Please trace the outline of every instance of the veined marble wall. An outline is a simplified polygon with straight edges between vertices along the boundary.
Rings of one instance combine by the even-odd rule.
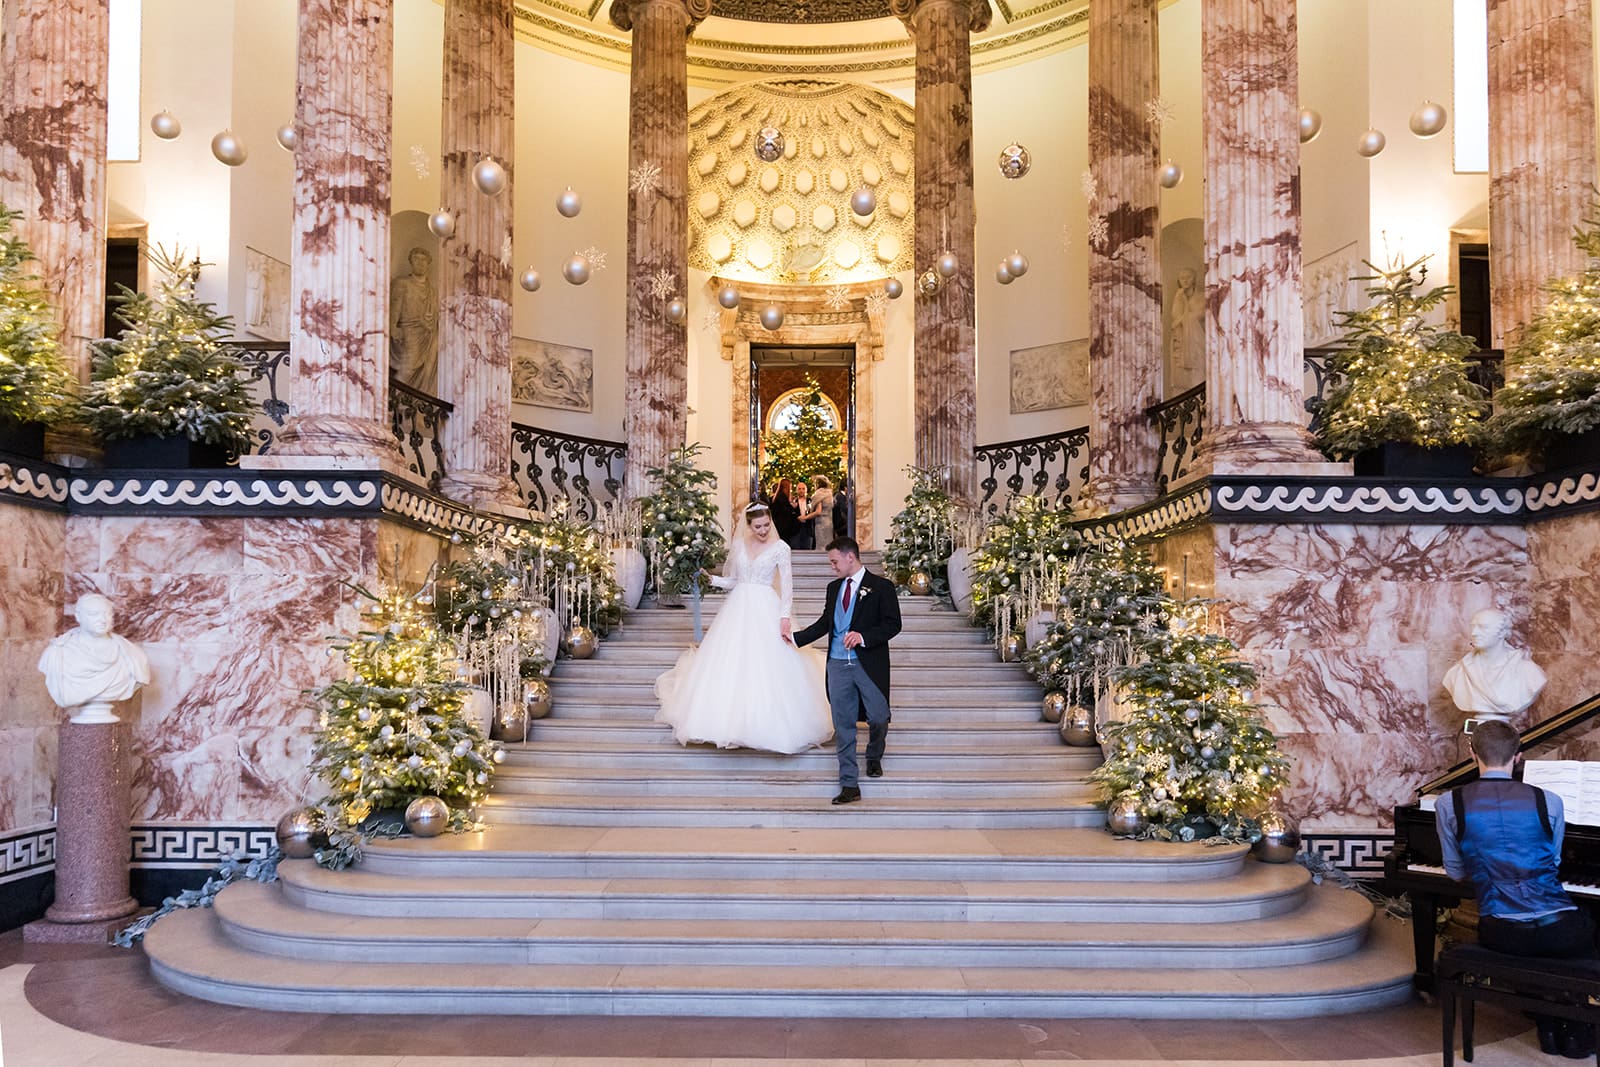
[[[1533,658],[1549,675],[1547,687],[1533,710],[1535,720],[1545,719],[1600,691],[1600,586],[1594,577],[1600,573],[1600,512],[1586,512],[1537,523],[1528,528],[1529,555],[1534,568],[1531,580],[1532,622],[1526,631]],[[1600,729],[1589,728],[1576,743],[1564,745],[1559,752],[1540,754],[1600,761]]]
[[[42,649],[58,632],[62,600],[62,564],[67,518],[61,514],[0,502],[0,627],[0,833],[42,825],[52,822],[58,713],[36,668]]]

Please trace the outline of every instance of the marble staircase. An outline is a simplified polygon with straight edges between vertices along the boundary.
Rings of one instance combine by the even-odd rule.
[[[1085,779],[1099,753],[1066,748],[1038,715],[1038,691],[1018,666],[998,663],[979,633],[932,599],[904,599],[905,632],[894,642],[894,719],[883,779],[863,779],[863,802],[835,809],[835,759],[824,750],[791,757],[679,744],[654,720],[653,680],[689,641],[688,611],[648,607],[634,613],[591,661],[561,663],[554,680],[555,712],[503,764],[481,834],[374,842],[359,868],[330,873],[307,861],[284,861],[278,884],[230,886],[212,909],[176,913],[155,926],[145,941],[154,972],[171,987],[209,1000],[271,1009],[391,1012],[875,1016],[1304,1016],[1377,1007],[1410,997],[1408,937],[1357,894],[1314,884],[1300,866],[1258,864],[1244,848],[1120,842],[1105,834]],[[797,557],[796,618],[818,612],[827,567],[821,554]]]

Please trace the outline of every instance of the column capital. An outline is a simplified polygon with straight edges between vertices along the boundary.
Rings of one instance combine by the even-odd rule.
[[[699,22],[711,14],[712,0],[613,0],[609,12],[610,21],[620,29],[631,32],[645,10],[655,5],[678,9],[686,12],[688,32],[692,32]]]
[[[889,0],[890,11],[914,31],[916,16],[923,10],[946,6],[955,8],[960,13],[956,16],[965,21],[969,32],[976,33],[988,29],[992,16],[989,0]]]

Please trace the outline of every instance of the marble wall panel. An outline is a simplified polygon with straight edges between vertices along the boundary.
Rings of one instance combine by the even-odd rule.
[[[1531,623],[1527,632],[1527,642],[1534,659],[1548,674],[1549,683],[1531,712],[1535,722],[1549,717],[1600,692],[1600,581],[1600,513],[1589,512],[1540,522],[1529,526]],[[1554,752],[1541,752],[1541,756],[1580,759],[1600,759],[1600,729],[1590,728]]]
[[[66,518],[56,513],[0,502],[0,832],[50,822],[53,816],[56,728],[60,715],[47,693],[36,665],[45,645],[58,631],[63,594],[62,563],[66,533]]]

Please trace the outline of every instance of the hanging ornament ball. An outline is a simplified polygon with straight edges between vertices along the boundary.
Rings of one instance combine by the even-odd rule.
[[[582,206],[582,198],[569,186],[558,198],[556,206],[559,213],[565,218],[574,218],[580,213]]]
[[[1060,722],[1059,732],[1063,743],[1073,747],[1091,747],[1097,744],[1095,715],[1092,708],[1081,706],[1072,706],[1066,710]]]
[[[737,288],[730,284],[722,286],[717,292],[717,302],[722,308],[731,310],[737,308],[740,302],[740,296]]]
[[[548,716],[552,709],[551,689],[548,683],[539,678],[525,683],[523,699],[524,708],[529,719],[541,719]]]
[[[673,325],[682,325],[687,319],[688,310],[685,301],[680,297],[674,296],[667,303],[665,309],[665,316],[668,322]]]
[[[772,126],[764,126],[757,132],[754,144],[754,150],[757,157],[764,162],[770,163],[776,161],[784,152],[785,144],[783,136],[780,130]]]
[[[999,657],[1002,662],[1016,662],[1020,660],[1025,650],[1025,644],[1023,638],[1016,634],[1008,634],[1000,642],[998,649]]]
[[[1015,251],[1003,261],[1012,278],[1019,278],[1025,275],[1029,268],[1029,261],[1019,251]]]
[[[211,144],[211,152],[217,160],[231,167],[241,166],[246,160],[248,153],[242,141],[229,130],[224,130],[213,138]]]
[[[277,143],[286,151],[293,153],[297,147],[298,137],[296,127],[292,123],[279,126],[275,134]]]
[[[1259,821],[1261,836],[1254,846],[1256,857],[1264,863],[1292,863],[1300,847],[1300,835],[1296,823],[1281,812],[1271,811],[1261,817]]]
[[[1051,723],[1060,723],[1069,704],[1065,695],[1059,691],[1051,691],[1044,696],[1041,705],[1041,717],[1043,721]]]
[[[1114,834],[1120,836],[1136,836],[1148,828],[1148,818],[1140,811],[1137,799],[1129,795],[1115,799],[1107,810],[1107,827]]]
[[[540,288],[542,280],[538,271],[530,267],[521,274],[519,281],[522,288],[528,292],[536,292]]]
[[[932,578],[926,571],[916,571],[911,574],[908,581],[907,587],[911,594],[917,596],[925,596],[932,592]]]
[[[563,647],[572,658],[581,660],[591,658],[596,652],[598,645],[598,638],[593,630],[581,624],[574,624],[564,638]]]
[[[903,284],[898,278],[890,277],[885,280],[884,290],[889,299],[896,299],[900,297],[904,290]]]
[[[1383,151],[1386,145],[1386,137],[1382,132],[1374,128],[1370,128],[1359,137],[1357,149],[1359,155],[1368,158],[1374,157]]]
[[[954,253],[947,251],[940,254],[935,263],[935,269],[941,277],[946,279],[954,277],[959,269],[959,261]]]
[[[1000,172],[1007,179],[1019,179],[1025,176],[1031,168],[1031,154],[1023,145],[1013,142],[1001,150],[998,162]]]
[[[1162,187],[1168,189],[1175,188],[1182,181],[1184,174],[1182,167],[1173,161],[1169,159],[1159,171],[1159,182]]]
[[[455,219],[451,212],[442,208],[430,216],[427,224],[430,231],[437,237],[441,239],[447,239],[455,233]]]
[[[423,759],[420,755],[414,754],[407,758],[406,765],[410,770],[419,770],[423,765]]]
[[[852,194],[851,201],[852,209],[856,215],[864,217],[869,216],[876,210],[876,195],[873,189],[867,186],[863,185]]]
[[[774,305],[769,305],[760,311],[760,320],[763,327],[769,331],[774,331],[780,328],[784,321],[784,314],[781,308]]]
[[[587,258],[579,254],[574,254],[563,264],[562,273],[566,281],[573,285],[583,285],[590,279],[592,271],[591,265]]]
[[[1425,101],[1411,116],[1408,124],[1412,132],[1420,138],[1430,138],[1443,131],[1447,121],[1447,113],[1445,108],[1429,100]]]
[[[277,824],[275,835],[279,847],[286,857],[297,859],[311,858],[316,850],[326,844],[327,840],[318,811],[311,807],[301,807],[292,810],[284,815]]]
[[[472,172],[472,179],[478,191],[488,196],[497,196],[507,188],[509,180],[506,170],[499,162],[491,158],[485,158],[475,165]]]
[[[938,294],[943,285],[943,279],[935,269],[930,267],[919,276],[917,282],[918,291],[925,297],[932,297]]]
[[[159,138],[166,140],[171,140],[180,136],[182,129],[180,121],[168,111],[164,110],[152,116],[150,124],[153,133]]]
[[[1014,276],[1011,272],[1005,260],[1003,260],[996,266],[995,277],[997,282],[1002,285],[1008,285],[1014,280]]]
[[[404,820],[407,831],[416,836],[425,838],[438,836],[447,828],[449,819],[449,808],[442,799],[432,796],[424,796],[412,800],[405,809]]]
[[[1299,113],[1299,136],[1302,144],[1309,143],[1315,140],[1319,135],[1322,129],[1323,119],[1319,112],[1311,108],[1302,108]]]

